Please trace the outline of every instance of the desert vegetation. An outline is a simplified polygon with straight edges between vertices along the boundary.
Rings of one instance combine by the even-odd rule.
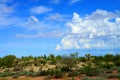
[[[92,56],[91,54],[87,54],[84,56],[79,56],[77,52],[66,55],[60,55],[54,56],[56,55],[51,54],[47,56],[48,55],[38,56],[24,56],[19,58],[14,55],[7,55],[3,57],[0,58],[0,80],[19,80],[20,77],[24,77],[27,79],[23,79],[26,80],[31,80],[27,78],[32,77],[30,78],[40,77],[44,77],[41,79],[46,80],[54,80],[58,79],[63,80],[120,80],[120,54],[112,55],[114,54],[106,54],[102,56]]]

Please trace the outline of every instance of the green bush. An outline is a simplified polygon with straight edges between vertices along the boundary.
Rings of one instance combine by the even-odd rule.
[[[120,59],[116,61],[114,61],[114,63],[116,66],[120,66]]]
[[[36,77],[40,75],[38,74],[40,73],[36,72],[32,74],[32,77]]]
[[[72,77],[77,76],[81,74],[80,71],[70,71],[72,72],[68,72],[68,77]]]
[[[107,69],[105,73],[108,74],[113,72],[113,70],[109,69],[108,71]]]
[[[120,78],[120,72],[118,75],[117,73],[117,78]]]
[[[31,72],[26,72],[25,76],[32,76],[34,74]]]
[[[75,80],[74,76],[73,78],[72,76],[72,80]]]
[[[13,71],[21,71],[23,69],[19,67],[15,67],[14,66]]]
[[[80,69],[81,74],[86,74],[88,76],[97,76],[99,73],[99,69],[98,68],[94,68],[90,66],[85,66],[85,67]]]
[[[39,71],[35,73],[39,76],[46,76],[50,73],[49,72],[48,70],[39,70]]]
[[[107,80],[104,78],[99,77],[101,78],[97,77],[99,78],[93,78],[85,77],[81,79],[84,80]]]
[[[101,68],[104,68],[109,69],[115,66],[114,64],[110,64],[106,63],[107,64],[101,64]]]
[[[3,73],[0,73],[0,77],[5,77],[7,76]]]
[[[120,74],[111,74],[107,76],[107,79],[116,78],[120,78]]]
[[[69,67],[70,66],[65,66],[61,67],[61,69],[62,72],[67,72],[71,71]]]
[[[65,72],[60,71],[62,70],[54,69],[49,69],[48,72],[49,70],[49,75],[52,76],[54,76],[56,78],[62,78],[64,73]]]
[[[55,78],[62,78],[63,76],[63,72],[62,72],[59,70],[55,70],[54,75]]]
[[[18,74],[20,76],[25,76],[27,72],[25,71],[19,71],[21,72],[16,72],[16,74]]]
[[[0,77],[6,77],[14,75],[14,73],[10,72],[2,72],[4,73],[0,73]]]
[[[11,77],[14,78],[18,78],[20,76],[16,74],[15,74]]]
[[[48,69],[49,74],[50,76],[54,76],[55,70],[56,69]]]
[[[107,76],[107,79],[116,78],[118,76],[115,74],[111,74]]]

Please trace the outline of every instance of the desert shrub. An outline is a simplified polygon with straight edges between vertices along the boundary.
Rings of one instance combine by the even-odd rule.
[[[107,75],[107,79],[116,78],[118,76],[115,74],[109,74],[111,75]]]
[[[120,74],[111,74],[107,76],[107,79],[116,78],[120,78]]]
[[[70,71],[72,72],[68,72],[68,77],[72,77],[77,76],[81,74],[80,71]]]
[[[10,70],[9,69],[5,69],[4,72],[10,72]]]
[[[39,74],[38,72],[34,72],[32,75],[32,77],[36,77],[40,75]]]
[[[64,72],[68,72],[72,70],[67,66],[63,66],[62,68],[61,66],[61,71]]]
[[[104,72],[107,74],[112,73],[114,71],[110,69],[109,69]]]
[[[5,77],[7,76],[3,73],[0,73],[0,77]]]
[[[85,62],[86,61],[85,57],[81,57],[79,58],[81,62]]]
[[[2,72],[4,73],[0,73],[0,77],[6,77],[14,75],[14,73],[10,72]]]
[[[120,66],[120,59],[116,60],[115,59],[114,63],[116,66]]]
[[[111,70],[114,71],[112,70],[118,71],[119,69],[119,67],[118,66],[114,66],[109,70]]]
[[[75,80],[75,78],[73,76],[71,80]]]
[[[101,72],[102,74],[106,72],[108,69],[104,68],[98,68],[100,74]]]
[[[47,76],[43,79],[46,80],[51,80],[51,76]]]
[[[14,78],[18,78],[20,76],[17,74],[15,74],[11,77]]]
[[[117,73],[117,78],[120,78],[120,72],[118,75]]]
[[[23,72],[24,75],[25,73],[25,76],[36,77],[42,75],[38,72],[24,72],[26,73]]]
[[[84,80],[106,80],[106,79],[101,77],[95,78],[85,77],[81,79]]]
[[[83,80],[92,80],[88,77],[84,77],[84,78],[81,79]]]
[[[85,66],[85,67],[80,69],[81,73],[82,74],[86,74],[88,76],[97,76],[99,73],[99,69],[98,68],[94,68],[90,66]]]
[[[25,76],[32,76],[34,74],[31,72],[26,72]]]
[[[56,69],[49,69],[48,72],[49,70],[49,74],[50,76],[54,76],[56,78],[62,78],[64,73],[65,72],[60,71],[62,70]]]
[[[23,70],[19,67],[15,67],[14,66],[13,71],[20,71]]]
[[[120,73],[120,67],[118,70],[118,73]]]
[[[63,73],[59,70],[55,70],[54,75],[55,78],[62,78],[63,77]]]
[[[120,66],[120,54],[116,54],[113,61],[116,66]]]
[[[39,71],[35,73],[39,76],[45,76],[49,74],[49,71],[47,70],[39,70]]]
[[[25,71],[19,71],[21,72],[16,72],[16,74],[20,75],[18,76],[22,76],[26,75],[27,72]]]
[[[49,73],[50,76],[54,76],[55,72],[57,69],[48,69]]]
[[[115,66],[111,68],[111,70],[116,71],[119,73],[120,73],[120,67],[119,66]]]
[[[109,69],[115,66],[114,64],[110,64],[106,63],[107,64],[101,64],[100,67],[103,68]]]
[[[31,72],[33,73],[33,71],[34,73],[33,68],[32,68],[28,71]]]
[[[11,76],[15,74],[11,72],[10,72],[5,72],[3,73],[7,76]]]
[[[0,66],[4,66],[8,68],[12,67],[14,63],[14,61],[16,58],[16,56],[14,55],[8,55],[4,57],[1,59],[1,61],[2,65]]]
[[[45,70],[41,71],[40,74],[41,76],[45,76],[49,74],[49,72]]]

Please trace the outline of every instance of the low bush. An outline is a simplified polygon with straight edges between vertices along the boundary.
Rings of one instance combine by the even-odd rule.
[[[25,76],[32,76],[34,74],[31,72],[26,72]]]
[[[70,71],[72,72],[68,72],[68,77],[73,77],[77,76],[81,74],[80,71]]]
[[[5,77],[7,76],[3,73],[0,73],[0,77]]]
[[[18,78],[20,76],[16,74],[15,74],[11,77],[14,78]]]
[[[38,74],[40,73],[36,72],[32,74],[32,77],[36,77],[40,75]]]
[[[105,73],[108,74],[112,73],[114,71],[110,69],[108,70],[106,70]]]
[[[14,75],[14,73],[12,72],[2,72],[4,73],[0,73],[0,77],[6,77]]]
[[[120,66],[120,58],[119,60],[115,60],[114,63],[116,66]]]
[[[61,67],[61,69],[62,72],[67,72],[71,71],[69,67],[68,66],[65,66]]]
[[[49,74],[49,71],[47,70],[41,70],[43,71],[39,71],[38,74],[41,76],[45,76]]]
[[[19,67],[15,67],[14,66],[13,71],[21,71],[23,69]]]
[[[101,77],[99,78],[100,77],[96,78],[85,77],[81,79],[84,80],[106,80],[106,79]]]
[[[110,69],[115,66],[114,64],[110,64],[106,63],[107,64],[101,64],[100,67],[103,68]]]
[[[98,68],[94,68],[90,66],[85,66],[85,67],[80,69],[81,74],[86,74],[88,76],[97,76],[99,73],[99,69]]]
[[[109,74],[111,75],[107,75],[107,79],[116,78],[118,76],[115,74]]]
[[[47,76],[43,79],[46,80],[51,80],[51,76]]]
[[[16,74],[18,74],[20,76],[25,76],[27,72],[25,71],[19,71],[21,72],[16,72]]]
[[[54,75],[55,78],[62,78],[63,76],[63,72],[59,70],[55,70]]]
[[[120,74],[111,74],[107,76],[107,79],[116,78],[120,78]]]

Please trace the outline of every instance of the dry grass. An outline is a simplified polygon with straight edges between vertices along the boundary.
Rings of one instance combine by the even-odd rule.
[[[18,78],[14,78],[8,77],[0,78],[0,80],[44,80],[44,76],[42,77],[26,77],[22,76]]]

